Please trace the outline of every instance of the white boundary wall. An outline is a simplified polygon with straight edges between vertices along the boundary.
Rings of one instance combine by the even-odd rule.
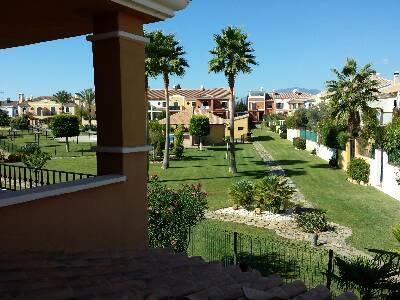
[[[396,180],[397,176],[400,175],[400,168],[389,164],[388,159],[388,154],[379,150],[375,150],[375,159],[370,159],[370,184],[383,192],[400,201],[400,186]],[[382,155],[383,157],[383,175],[382,182],[380,181],[381,173],[381,167]]]
[[[292,142],[294,138],[299,137],[300,137],[300,130],[298,129],[287,129],[287,139]]]

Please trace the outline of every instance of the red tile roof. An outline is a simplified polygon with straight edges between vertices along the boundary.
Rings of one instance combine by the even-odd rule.
[[[331,299],[329,290],[323,286],[308,290],[301,281],[295,281],[289,284],[285,284],[282,278],[276,275],[264,277],[256,270],[248,270],[243,272],[238,266],[224,267],[218,263],[206,263],[203,259],[196,257],[189,258],[183,254],[175,254],[171,251],[159,249],[152,249],[135,252],[115,253],[106,252],[95,253],[0,253],[0,299],[106,299],[188,299],[192,300],[211,299],[298,299],[306,300],[317,299]],[[356,299],[352,294],[343,295],[341,300]]]
[[[192,99],[194,100],[199,99],[223,99],[228,100],[230,97],[230,93],[229,89],[223,88],[213,88],[209,89],[169,89],[169,95],[172,96],[177,95],[184,96],[187,100]],[[163,89],[149,89],[148,94],[148,100],[165,100],[165,95]]]
[[[307,100],[305,99],[310,99],[313,95],[307,93],[299,92],[294,93],[282,92],[284,93],[278,92],[271,92],[270,95],[273,99],[302,99]]]
[[[193,115],[200,115],[207,116],[209,119],[210,124],[215,125],[222,125],[226,124],[226,120],[216,115],[215,115],[208,111],[203,109],[195,108],[194,110],[190,109],[186,109],[177,113],[171,115],[170,118],[170,124],[173,125],[178,125],[189,126],[190,122],[191,119]],[[165,124],[166,120],[167,119],[163,119],[159,121],[161,124]]]

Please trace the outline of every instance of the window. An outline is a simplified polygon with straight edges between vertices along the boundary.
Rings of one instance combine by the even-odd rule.
[[[276,109],[283,109],[283,105],[285,104],[281,103],[276,103]]]
[[[203,104],[203,106],[208,107],[209,106],[208,101],[204,101]]]
[[[65,111],[68,113],[70,112],[69,107],[66,107]]]
[[[222,104],[222,108],[226,109],[228,106],[226,101],[223,101]]]
[[[257,108],[257,107],[256,103],[251,103],[251,108],[252,110],[256,110]]]
[[[161,102],[158,102],[158,105],[161,105]]]
[[[239,132],[240,131],[244,130],[244,127],[238,127]]]
[[[56,113],[56,108],[55,107],[51,107],[51,115],[55,115]]]
[[[196,106],[196,102],[192,102],[192,107],[195,107]]]
[[[267,107],[268,109],[272,109],[273,103],[271,102],[267,102]]]
[[[162,104],[162,108],[163,106],[165,109],[166,105],[166,102],[163,102]]]

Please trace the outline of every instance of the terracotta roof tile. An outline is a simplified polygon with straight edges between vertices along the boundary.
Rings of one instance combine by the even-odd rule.
[[[186,109],[177,113],[171,115],[170,118],[170,124],[173,125],[178,125],[189,126],[190,122],[191,119],[193,115],[201,115],[206,116],[209,118],[210,124],[215,125],[221,125],[226,124],[226,120],[216,115],[215,115],[208,111],[203,109],[195,108],[194,110],[190,109]],[[165,124],[166,120],[167,119],[163,119],[159,121],[161,124]]]
[[[178,95],[183,96],[188,100],[203,99],[230,99],[230,93],[229,89],[223,88],[213,88],[209,89],[169,89],[169,95],[172,96]],[[148,100],[165,100],[165,95],[163,89],[149,89],[148,94]]]
[[[307,291],[303,283],[298,281],[285,285],[282,278],[276,275],[264,277],[256,270],[242,272],[238,266],[231,266],[226,268],[217,263],[207,263],[202,259],[198,257],[189,258],[182,254],[175,254],[168,250],[162,249],[150,249],[136,252],[112,253],[105,252],[93,253],[0,253],[0,299],[108,299],[179,299],[183,298],[195,300],[218,298],[219,299],[254,299],[283,296],[283,299],[331,299],[328,290],[322,286]],[[354,295],[346,293],[340,300],[354,299]]]

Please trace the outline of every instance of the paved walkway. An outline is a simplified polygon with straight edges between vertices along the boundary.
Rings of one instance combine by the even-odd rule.
[[[276,234],[284,238],[311,242],[311,235],[302,231],[297,227],[294,219],[291,213],[281,215],[264,212],[260,215],[257,215],[244,209],[235,210],[232,208],[227,208],[214,211],[208,211],[206,217],[210,219],[233,222],[258,227],[275,230]],[[329,223],[333,230],[319,234],[319,241],[320,247],[331,249],[336,253],[346,256],[366,255],[365,253],[347,244],[345,240],[353,234],[350,228],[333,223]],[[253,145],[256,151],[261,157],[271,173],[279,175],[286,176],[285,171],[276,163],[272,157],[260,143],[254,141]],[[289,183],[296,191],[292,201],[304,207],[312,208],[312,204],[308,202],[292,180],[287,177]]]

